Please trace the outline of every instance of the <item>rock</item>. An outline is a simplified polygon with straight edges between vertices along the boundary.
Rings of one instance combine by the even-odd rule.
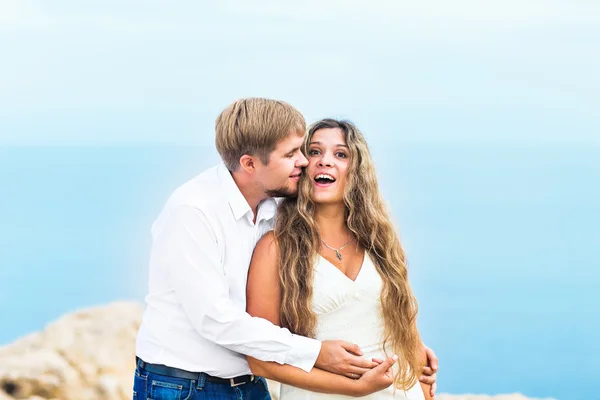
[[[0,349],[0,400],[131,400],[135,353],[135,341],[142,314],[141,304],[130,302],[119,302],[104,306],[82,310],[69,314],[50,324],[41,332],[26,336]],[[435,399],[442,400],[534,400],[518,394],[491,396],[481,395],[461,395],[439,394]],[[275,382],[269,382],[275,400],[279,385]]]
[[[466,394],[460,395],[442,394],[436,395],[436,400],[554,400],[550,398],[539,399],[529,398],[519,393],[515,393],[513,394],[505,394],[493,396],[487,395]]]
[[[498,396],[482,395],[469,394],[457,395],[448,394],[442,393],[444,394],[436,394],[435,399],[438,400],[555,400],[548,398],[540,399],[530,398],[518,393],[512,394],[496,395]],[[280,384],[277,382],[269,381],[269,387],[271,390],[271,394],[274,400],[276,400],[278,396]]]
[[[142,307],[137,303],[123,302],[79,311],[65,316],[50,325],[42,332],[27,336],[5,347],[0,349],[0,400],[9,399],[36,399],[85,400],[130,399],[134,364],[135,339],[142,315]]]

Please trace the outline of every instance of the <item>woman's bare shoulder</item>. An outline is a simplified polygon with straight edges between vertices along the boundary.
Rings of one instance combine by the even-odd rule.
[[[257,243],[255,247],[250,265],[250,274],[257,274],[262,275],[266,274],[274,276],[278,274],[278,245],[273,231],[269,231],[263,235],[261,239]]]
[[[255,248],[248,275],[247,288],[247,311],[250,315],[264,318],[276,324],[279,324],[279,305],[280,291],[279,274],[277,266],[277,247],[274,235],[272,231],[267,233],[260,239]]]

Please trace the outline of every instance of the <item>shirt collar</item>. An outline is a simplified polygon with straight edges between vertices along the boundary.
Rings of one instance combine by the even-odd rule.
[[[218,173],[219,179],[222,183],[226,193],[226,197],[235,219],[238,220],[247,213],[252,211],[245,198],[239,189],[230,172],[224,164],[220,164],[218,168]]]
[[[236,221],[248,214],[251,220],[252,210],[247,201],[239,189],[230,172],[224,164],[220,164],[218,168],[218,176],[222,183],[226,193],[226,197],[233,215]],[[258,207],[258,217],[257,221],[266,219],[266,220],[274,218],[277,206],[277,201],[273,198],[267,198],[260,203]]]
[[[269,220],[275,217],[276,211],[278,204],[276,198],[267,198],[260,203],[258,209],[258,220]]]

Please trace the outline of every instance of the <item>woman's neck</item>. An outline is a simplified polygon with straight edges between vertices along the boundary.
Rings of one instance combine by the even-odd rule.
[[[335,247],[339,247],[345,244],[350,239],[352,235],[349,229],[348,229],[345,217],[345,205],[343,204],[325,204],[317,205],[314,216],[321,238],[329,245]]]

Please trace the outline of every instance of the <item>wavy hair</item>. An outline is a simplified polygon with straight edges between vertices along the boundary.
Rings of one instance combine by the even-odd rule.
[[[387,347],[399,356],[398,371],[394,378],[395,386],[406,390],[414,385],[424,363],[421,341],[416,324],[417,303],[409,284],[404,252],[380,192],[375,170],[367,144],[361,132],[350,122],[331,119],[323,119],[310,126],[302,151],[307,154],[310,141],[315,132],[324,128],[340,128],[350,152],[350,162],[344,196],[346,222],[349,229],[371,258],[383,282],[381,300],[384,325],[383,348]],[[279,278],[282,289],[280,320],[282,325],[297,334],[314,338],[318,319],[312,309],[313,287],[313,266],[320,247],[320,237],[314,217],[315,205],[311,199],[312,183],[310,178],[303,174],[297,198],[286,198],[280,205],[274,230],[278,251]]]

